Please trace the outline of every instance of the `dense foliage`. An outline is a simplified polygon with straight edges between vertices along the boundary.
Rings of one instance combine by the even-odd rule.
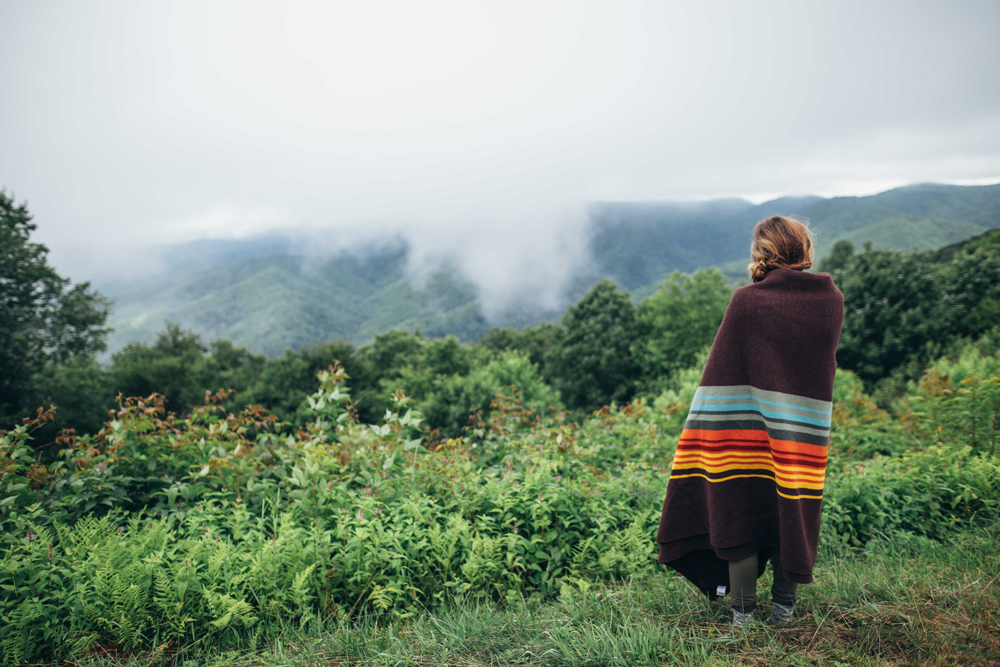
[[[579,302],[568,309],[562,320],[563,325],[558,342],[550,361],[556,384],[568,406],[590,411],[613,402],[627,401],[635,392],[636,365],[629,351],[637,336],[636,312],[628,294],[618,289],[612,281],[604,279],[597,283]]]
[[[148,648],[195,633],[205,642],[232,641],[291,619],[304,625],[321,616],[379,612],[402,618],[460,595],[502,603],[513,596],[554,595],[580,581],[640,574],[655,569],[655,530],[672,455],[701,366],[682,372],[679,384],[650,403],[643,400],[599,410],[580,424],[569,421],[565,412],[533,410],[510,392],[496,398],[489,420],[470,424],[463,437],[441,440],[429,448],[420,414],[400,391],[380,424],[368,425],[355,420],[343,367],[331,367],[318,374],[320,388],[306,400],[310,421],[302,428],[284,427],[259,406],[227,413],[221,392],[184,418],[167,412],[159,395],[123,400],[99,434],[61,437],[59,461],[43,466],[31,452],[30,433],[50,416],[48,412],[0,437],[3,541],[0,564],[0,646],[8,663],[47,656],[56,645],[59,657],[111,644],[129,650]],[[850,371],[838,371],[833,450],[824,505],[823,540],[852,546],[897,531],[944,540],[955,527],[996,512],[1000,498],[1000,459],[994,455],[1000,420],[999,355],[980,352],[987,341],[935,362],[906,398],[908,409],[896,418],[876,406]]]
[[[72,409],[79,405],[79,399],[62,389],[62,382],[79,377],[84,383],[93,376],[95,354],[105,349],[103,326],[108,313],[105,299],[91,290],[88,283],[72,285],[69,280],[59,276],[47,261],[47,247],[29,240],[30,234],[36,227],[25,205],[15,205],[13,198],[0,190],[0,424],[9,424],[42,402],[58,399]]]
[[[731,289],[722,273],[716,269],[697,271],[691,275],[675,272],[668,276],[652,296],[640,303],[637,315],[639,331],[630,351],[640,370],[642,394],[654,395],[664,388],[678,372],[693,365],[697,355],[707,342],[712,341],[721,323],[731,296]]]
[[[855,253],[843,242],[827,264],[835,281],[845,296],[845,319],[837,355],[839,365],[855,371],[872,390],[877,383],[889,384],[887,394],[900,393],[900,381],[918,377],[926,363],[956,339],[968,340],[979,336],[1000,324],[1000,246],[986,242],[970,243],[952,253],[948,262],[934,262],[935,254],[927,252],[894,252],[874,249],[867,243],[862,253]]]

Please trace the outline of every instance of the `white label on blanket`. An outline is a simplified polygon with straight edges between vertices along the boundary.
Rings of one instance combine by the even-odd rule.
[[[723,596],[726,594],[727,586],[723,585],[719,585],[716,592],[718,596]]]

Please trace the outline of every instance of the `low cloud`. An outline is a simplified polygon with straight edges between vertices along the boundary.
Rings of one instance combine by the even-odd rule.
[[[97,4],[1,3],[0,21],[7,29],[0,45],[0,81],[7,102],[0,109],[0,186],[29,204],[56,268],[74,278],[123,283],[159,271],[176,256],[161,252],[163,244],[239,242],[265,237],[315,261],[342,250],[403,241],[409,245],[412,276],[437,262],[452,262],[477,286],[488,314],[530,297],[543,307],[557,307],[574,272],[587,262],[586,202],[687,200],[731,196],[866,194],[903,183],[993,181],[1000,175],[1000,86],[994,85],[1000,58],[1000,2],[912,0],[904,11],[888,3],[817,2],[762,6],[738,1],[593,3],[570,0],[534,3],[470,3],[458,0],[278,3],[180,0],[169,3]],[[206,250],[186,246],[194,266]]]

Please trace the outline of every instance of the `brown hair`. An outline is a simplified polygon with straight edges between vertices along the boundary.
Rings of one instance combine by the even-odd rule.
[[[785,268],[801,270],[813,267],[814,251],[814,244],[811,231],[806,223],[782,216],[773,216],[757,223],[753,230],[751,248],[751,262],[748,266],[749,276],[754,283],[762,280],[769,270],[776,268]]]

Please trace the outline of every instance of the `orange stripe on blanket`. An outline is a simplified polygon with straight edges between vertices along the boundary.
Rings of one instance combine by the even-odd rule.
[[[683,449],[676,452],[675,459],[689,459],[693,458],[713,461],[717,461],[727,458],[762,458],[783,467],[800,467],[814,471],[825,469],[825,462],[799,456],[795,456],[769,451],[744,451],[736,450],[714,451]]]
[[[825,460],[827,455],[827,447],[788,440],[770,439],[765,431],[751,430],[721,430],[715,431],[696,429],[683,429],[679,441],[680,445],[700,443],[721,445],[730,444],[738,445],[744,443],[769,445],[772,450],[795,454],[814,456]]]
[[[699,429],[690,429],[684,428],[680,437],[682,441],[687,437],[702,439],[708,441],[722,442],[732,440],[753,441],[765,443],[770,442],[766,430],[754,429],[753,430],[745,429],[709,430]]]
[[[710,473],[723,473],[736,470],[758,469],[772,471],[779,480],[795,483],[788,485],[806,488],[822,488],[825,477],[825,474],[813,475],[806,475],[799,473],[789,474],[781,470],[777,470],[771,466],[765,464],[755,463],[749,465],[745,463],[715,466],[693,463],[688,463],[675,466],[672,470],[671,477],[675,471],[700,469]]]
[[[799,478],[806,480],[820,480],[825,479],[825,471],[805,468],[793,468],[781,466],[775,466],[769,461],[765,459],[732,459],[721,461],[709,462],[697,459],[688,459],[684,460],[675,460],[672,470],[696,467],[717,471],[739,468],[745,469],[750,468],[761,468],[775,471],[785,476]]]

